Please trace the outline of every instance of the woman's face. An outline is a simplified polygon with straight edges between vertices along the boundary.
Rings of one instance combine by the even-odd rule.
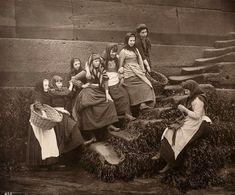
[[[110,56],[111,58],[115,58],[117,54],[117,52],[112,50],[110,52]]]
[[[133,36],[131,36],[128,41],[128,45],[131,47],[133,47],[135,44],[135,37]]]
[[[141,33],[139,33],[141,38],[146,38],[148,34],[148,33],[147,29],[144,29],[139,32]]]
[[[100,59],[96,59],[94,60],[93,61],[93,66],[96,68],[98,68],[100,64]]]
[[[56,81],[56,83],[55,83],[58,89],[62,89],[63,83],[62,85],[62,81]]]
[[[183,88],[184,90],[184,94],[186,95],[190,95],[190,90],[185,88]]]
[[[75,60],[73,64],[74,68],[77,70],[80,68],[81,64],[79,60]]]
[[[49,90],[49,80],[45,79],[44,81],[43,79],[43,86],[44,92],[48,92]]]

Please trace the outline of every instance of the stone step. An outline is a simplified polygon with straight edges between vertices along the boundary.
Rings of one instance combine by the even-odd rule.
[[[203,73],[201,74],[186,75],[180,76],[170,76],[169,79],[170,83],[175,84],[191,79],[197,81],[199,83],[204,83],[206,80],[217,77],[221,74],[219,73]]]
[[[181,70],[181,74],[183,75],[187,75],[198,74],[209,72],[217,72],[219,71],[219,67],[218,64],[213,64],[215,65],[207,65],[203,66],[191,67],[182,68]]]
[[[204,54],[202,55],[206,58],[208,58],[220,56],[228,53],[233,52],[235,51],[235,46],[230,46],[232,47],[222,48],[217,49],[215,48],[209,48],[204,50]]]
[[[235,46],[235,39],[230,40],[218,41],[215,42],[215,48],[224,48],[232,46]]]
[[[117,165],[121,163],[125,158],[125,156],[123,155],[118,155],[115,151],[112,145],[106,142],[98,142],[91,144],[89,147],[90,150],[99,154],[101,162],[106,162],[112,165]]]
[[[231,52],[217,57],[207,58],[202,58],[196,59],[194,64],[199,66],[200,65],[213,64],[221,62],[235,62],[235,52]]]

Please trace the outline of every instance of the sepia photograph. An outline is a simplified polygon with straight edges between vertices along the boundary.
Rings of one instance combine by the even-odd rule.
[[[136,195],[235,195],[235,0],[0,0],[0,195]]]

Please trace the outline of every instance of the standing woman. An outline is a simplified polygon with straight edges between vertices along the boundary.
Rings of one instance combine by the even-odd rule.
[[[130,98],[130,100],[131,106],[135,106],[139,105],[140,109],[141,110],[148,109],[146,108],[154,107],[155,101],[155,94],[152,86],[150,82],[145,75],[146,72],[144,66],[143,61],[138,49],[137,49],[135,45],[136,37],[134,33],[127,33],[126,35],[124,44],[125,44],[124,48],[120,51],[119,58],[119,72],[124,74],[124,85],[125,85]]]
[[[139,24],[136,29],[136,46],[138,49],[143,60],[144,65],[146,70],[150,72],[151,70],[151,62],[150,58],[151,44],[149,37],[148,39],[149,31],[146,25],[144,24]]]
[[[98,54],[92,54],[89,58],[85,68],[86,70],[86,77],[89,83],[89,85],[80,92],[76,99],[74,108],[73,109],[73,114],[74,118],[80,121],[81,128],[83,132],[87,132],[94,137],[93,130],[100,129],[106,126],[110,130],[116,131],[120,130],[112,124],[118,121],[117,113],[112,99],[109,93],[108,86],[108,77],[104,68],[101,63],[101,56]]]
[[[33,169],[48,168],[55,164],[58,160],[59,152],[57,147],[53,148],[56,150],[51,150],[53,149],[52,145],[57,144],[56,141],[56,136],[54,130],[55,129],[47,130],[40,130],[40,129],[36,127],[31,123],[29,127],[27,143],[26,160],[26,165]],[[51,97],[49,93],[49,81],[48,79],[44,79],[43,81],[37,83],[34,89],[34,104],[36,110],[37,108],[39,111],[43,104],[51,105]],[[48,150],[46,144],[48,144]],[[41,143],[38,141],[42,141]],[[47,156],[47,158],[44,157]]]
[[[71,117],[67,107],[68,105],[68,96],[71,94],[73,86],[71,82],[69,88],[63,87],[62,81],[63,81],[62,77],[56,75],[54,76],[53,76],[50,83],[51,87],[50,93],[51,95],[51,105],[56,109],[62,114],[63,114],[63,118],[61,122],[57,124],[54,128],[57,136],[58,146],[60,151],[60,155],[68,152],[76,148],[84,143],[83,137],[81,135],[80,130],[76,121],[74,121]]]
[[[111,96],[114,101],[118,116],[123,116],[130,121],[136,119],[131,115],[130,106],[130,102],[128,94],[126,90],[120,83],[121,76],[119,75],[118,70],[118,54],[117,56],[118,49],[118,45],[116,44],[111,44],[107,46],[105,50],[102,54],[103,63],[105,68],[107,72],[108,78],[109,76],[108,85],[109,91]]]
[[[182,105],[178,105],[178,109],[186,115],[186,116],[181,127],[175,130],[168,128],[163,132],[160,151],[160,157],[164,159],[168,163],[160,172],[162,173],[167,171],[170,167],[174,167],[178,166],[183,159],[184,155],[184,152],[192,142],[199,138],[208,132],[209,128],[209,125],[211,122],[210,118],[206,116],[205,110],[206,104],[206,96],[201,90],[197,82],[191,80],[182,83],[182,87],[185,89],[185,93],[189,94],[189,97],[187,98],[186,107]]]

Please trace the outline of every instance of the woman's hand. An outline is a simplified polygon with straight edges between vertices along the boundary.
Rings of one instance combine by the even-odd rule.
[[[87,61],[85,65],[86,77],[88,80],[91,79],[91,75],[89,67]]]
[[[151,72],[151,69],[149,64],[147,60],[146,59],[143,61],[145,65],[148,72]]]
[[[120,67],[118,71],[121,75],[122,74],[124,73],[124,68],[122,67]]]
[[[111,101],[113,102],[113,100],[109,93],[110,92],[106,92],[106,102]]]
[[[69,88],[68,88],[71,92],[73,88],[73,84],[72,81],[69,81]]]
[[[86,88],[91,84],[89,83],[85,83],[87,84],[83,84],[82,87],[82,88]]]
[[[178,108],[181,112],[183,112],[187,113],[188,109],[184,106],[180,104],[179,103]]]

